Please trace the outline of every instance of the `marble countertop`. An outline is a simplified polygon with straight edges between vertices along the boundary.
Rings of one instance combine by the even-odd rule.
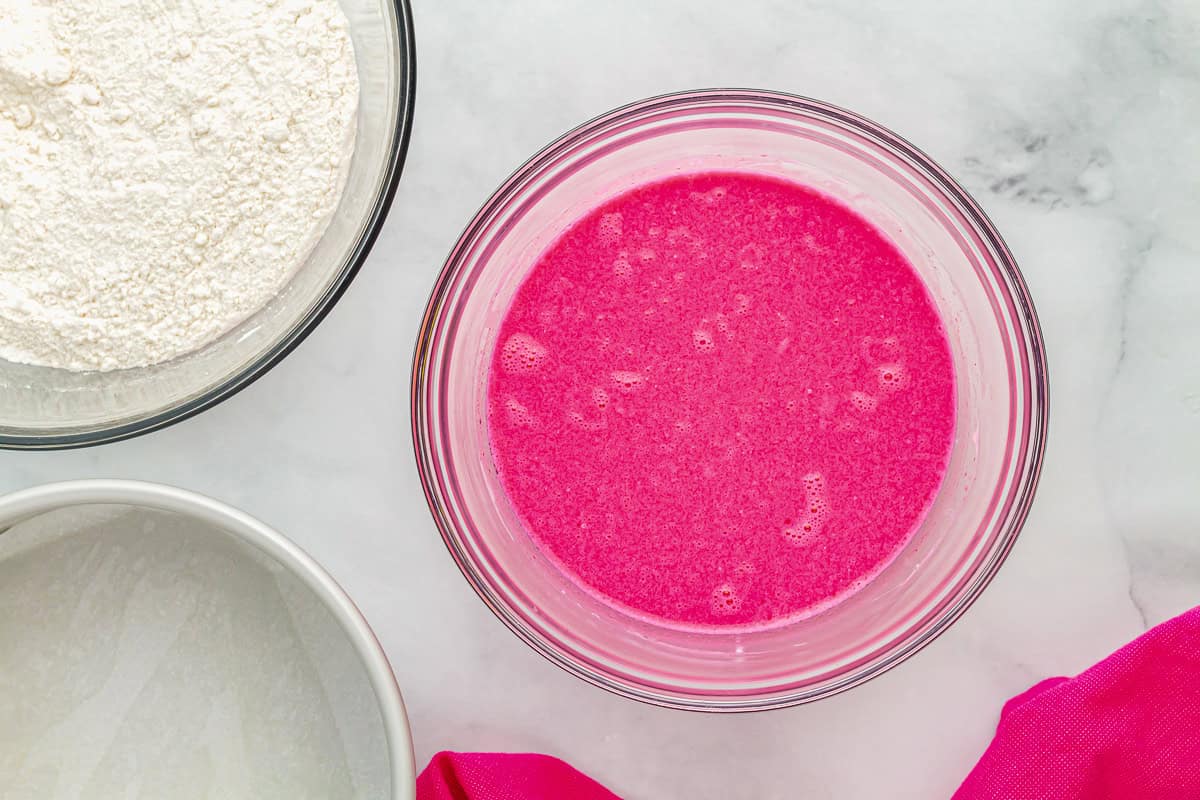
[[[359,603],[385,645],[407,699],[420,762],[439,749],[535,750],[560,755],[630,798],[948,798],[989,741],[1002,702],[1044,676],[1077,672],[1146,628],[1200,602],[1200,40],[1200,7],[1192,0],[961,1],[757,0],[721,4],[691,0],[418,0],[415,11],[419,61],[416,125],[404,179],[385,230],[354,286],[314,336],[272,373],[227,403],[173,428],[126,443],[70,453],[0,453],[0,491],[79,477],[126,477],[171,483],[215,496],[276,525],[322,562]],[[589,687],[542,660],[495,620],[461,579],[439,540],[420,493],[409,436],[408,385],[413,334],[437,269],[472,212],[516,165],[560,132],[613,106],[660,92],[707,86],[775,87],[850,107],[896,130],[935,157],[972,191],[1000,227],[1025,272],[1043,322],[1051,373],[1051,431],[1041,487],[1025,531],[992,586],[956,625],[921,654],[880,678],[833,699],[786,711],[717,717],[648,708]]]

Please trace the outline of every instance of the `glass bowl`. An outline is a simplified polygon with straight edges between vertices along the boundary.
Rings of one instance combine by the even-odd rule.
[[[959,617],[990,581],[1014,543],[1032,501],[1042,461],[1047,421],[1047,377],[1042,338],[1030,296],[1010,253],[983,211],[947,173],[899,136],[851,112],[801,97],[750,90],[711,90],[668,95],[629,105],[582,125],[545,148],[507,180],[476,215],[450,254],[428,304],[416,347],[412,397],[413,427],[418,463],[426,497],[447,546],[470,584],[497,616],[533,648],[571,673],[619,694],[662,706],[714,711],[742,711],[798,704],[840,692],[879,674],[915,653]],[[490,454],[485,409],[488,365],[500,322],[514,293],[543,250],[571,223],[597,205],[636,185],[675,174],[710,169],[750,171],[815,186],[859,211],[888,236],[922,275],[946,325],[957,375],[957,426],[948,472],[931,511],[902,552],[864,588],[821,613],[768,627],[685,630],[631,615],[579,588],[538,550],[507,502]]]
[[[268,305],[213,343],[191,354],[150,367],[109,372],[75,372],[13,363],[0,359],[0,447],[19,449],[51,449],[84,446],[127,438],[161,428],[209,408],[253,382],[281,360],[313,330],[341,296],[368,255],[385,218],[399,179],[411,129],[415,87],[415,56],[411,13],[408,0],[340,0],[350,24],[360,79],[360,98],[356,143],[344,194],[326,233],[284,289]]]
[[[239,796],[299,798],[321,796],[414,799],[416,774],[410,730],[401,694],[386,656],[360,611],[326,571],[283,535],[242,512],[204,496],[166,486],[133,481],[93,480],[43,485],[0,497],[0,719],[4,719],[5,748],[0,748],[0,797],[171,795],[171,786],[195,785],[202,796],[227,796],[243,771],[252,773]]]

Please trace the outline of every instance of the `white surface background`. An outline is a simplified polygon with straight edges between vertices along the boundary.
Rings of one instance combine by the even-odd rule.
[[[415,134],[397,201],[369,263],[335,311],[299,350],[253,387],[199,418],[132,442],[63,454],[0,454],[0,490],[77,477],[127,477],[167,482],[213,495],[276,525],[321,561],[359,603],[385,645],[406,696],[421,763],[439,748],[543,751],[562,756],[630,798],[947,798],[986,746],[1003,701],[1045,675],[1075,673],[1144,629],[1200,601],[1200,4],[1103,0],[992,2],[809,0],[712,2],[645,0],[417,0],[416,21],[419,67]],[[436,533],[421,496],[409,436],[408,389],[411,349],[419,315],[445,254],[474,210],[518,163],[565,129],[619,104],[663,91],[719,85],[784,89],[848,106],[898,131],[939,160],[977,196],[1005,234],[1029,281],[1044,326],[1050,358],[1052,405],[1050,443],[1040,491],[1025,532],[990,590],[948,633],[903,666],[845,695],[802,708],[734,717],[705,716],[647,708],[587,686],[541,660],[492,618],[459,576]]]

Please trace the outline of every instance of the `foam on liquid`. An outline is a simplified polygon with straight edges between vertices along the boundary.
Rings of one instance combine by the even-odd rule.
[[[601,205],[575,223],[543,254],[514,298],[503,322],[489,374],[489,429],[494,460],[510,502],[540,547],[584,588],[610,601],[668,621],[694,625],[760,624],[820,608],[860,588],[903,548],[929,509],[946,470],[955,425],[955,382],[947,334],[917,272],[883,234],[851,209],[807,187],[746,173],[701,173],[645,185]]]

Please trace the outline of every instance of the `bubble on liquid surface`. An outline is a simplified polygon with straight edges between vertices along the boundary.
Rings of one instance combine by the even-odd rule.
[[[739,251],[738,258],[739,265],[744,269],[749,270],[756,270],[761,266],[763,258],[762,248],[755,244],[748,244]]]
[[[608,213],[601,216],[597,228],[597,238],[602,244],[609,245],[613,244],[620,240],[623,232],[623,218],[621,213]]]
[[[692,331],[692,337],[693,345],[698,352],[709,352],[713,350],[715,346],[713,335],[710,331],[700,328],[698,328]]]
[[[811,541],[815,536],[819,535],[821,526],[812,520],[806,520],[801,522],[783,526],[783,535],[788,542],[796,546],[801,546]]]
[[[802,480],[805,490],[805,505],[795,519],[784,519],[783,535],[793,545],[802,545],[811,541],[822,533],[829,514],[829,508],[827,503],[824,476],[818,472],[812,472],[805,475]]]
[[[901,349],[898,338],[894,336],[890,336],[881,338],[869,336],[863,338],[860,347],[860,351],[863,358],[868,364],[877,365],[887,362],[894,362],[899,358]]]
[[[727,193],[726,187],[716,187],[706,192],[690,192],[690,198],[695,202],[706,205],[713,205],[721,201]]]
[[[847,597],[860,591],[866,587],[869,583],[869,579],[860,577],[850,582],[843,593],[843,597]]]
[[[903,364],[897,362],[879,365],[876,370],[880,388],[887,392],[896,392],[907,386],[909,379],[907,371]]]
[[[606,410],[610,401],[610,396],[602,387],[595,387],[592,391],[592,399],[595,406],[600,410]]]
[[[626,254],[622,253],[613,261],[613,272],[619,279],[627,280],[631,278],[633,274],[633,268]]]
[[[516,426],[530,428],[536,426],[537,422],[536,418],[531,414],[526,406],[521,403],[516,397],[509,395],[504,399],[504,405],[506,416],[511,423]]]
[[[638,253],[638,257],[642,263],[649,263],[654,261],[657,257],[656,252],[649,248],[642,248]]]
[[[597,420],[588,420],[580,411],[572,410],[567,413],[567,419],[575,426],[583,430],[590,431],[597,431],[607,428],[607,419],[602,417]]]
[[[733,334],[727,317],[722,313],[717,313],[715,319],[717,330],[728,340],[733,340]]]
[[[750,297],[744,294],[735,294],[735,313],[742,315],[748,313],[750,306]]]
[[[509,337],[503,346],[501,353],[501,366],[507,372],[515,374],[537,372],[548,357],[548,349],[531,336],[523,333],[516,333]]]
[[[849,395],[849,399],[852,406],[859,411],[864,413],[873,411],[877,408],[878,402],[874,396],[862,391],[852,391]]]
[[[644,377],[639,373],[631,371],[613,371],[609,375],[619,391],[626,393],[632,392],[640,387],[644,381]]]
[[[732,615],[741,609],[742,602],[736,588],[733,584],[727,582],[719,585],[713,590],[711,598],[711,607],[714,614],[721,615]]]

